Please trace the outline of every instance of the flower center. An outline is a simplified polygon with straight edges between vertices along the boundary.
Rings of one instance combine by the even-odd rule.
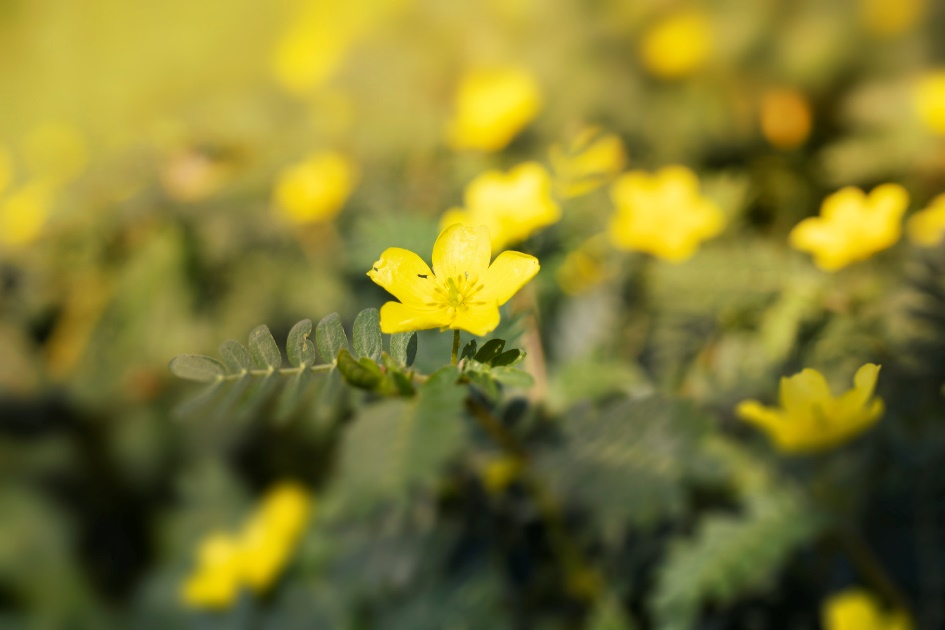
[[[437,285],[434,291],[436,295],[436,306],[447,309],[451,318],[455,318],[457,314],[467,311],[471,307],[483,305],[483,301],[474,299],[476,295],[483,289],[483,285],[478,283],[478,277],[464,273],[442,280],[438,279]]]

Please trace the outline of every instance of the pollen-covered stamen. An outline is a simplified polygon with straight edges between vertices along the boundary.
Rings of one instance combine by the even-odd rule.
[[[483,289],[483,285],[478,283],[478,278],[474,275],[465,272],[438,282],[434,290],[438,306],[447,309],[453,318],[459,312],[467,311],[469,307],[483,305],[483,301],[473,299]]]

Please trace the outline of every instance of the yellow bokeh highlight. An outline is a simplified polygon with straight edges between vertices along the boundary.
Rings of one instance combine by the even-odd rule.
[[[906,225],[907,236],[913,244],[924,247],[933,247],[945,240],[945,194],[941,194],[932,200],[927,207],[910,217]]]
[[[773,89],[764,93],[761,100],[760,117],[761,130],[765,138],[772,146],[782,149],[789,149],[798,147],[806,141],[810,133],[812,125],[812,113],[809,103],[803,94],[797,90],[787,89]]]
[[[817,266],[822,270],[832,272],[869,257],[892,246],[900,239],[902,230],[901,220],[909,202],[909,195],[903,187],[897,184],[885,184],[875,188],[869,195],[854,187],[847,187],[827,197],[822,204],[820,216],[804,219],[789,234],[790,245],[795,249],[811,253]]]
[[[627,159],[622,141],[615,134],[606,134],[596,127],[589,127],[582,130],[567,144],[554,144],[549,151],[550,160],[555,174],[556,191],[565,198],[575,197],[586,194],[606,184],[623,169]]]
[[[878,603],[874,597],[862,589],[852,588],[832,596],[823,605],[821,611],[821,624],[825,630],[912,630],[913,626],[909,618],[905,613],[898,611],[885,611]]]
[[[464,196],[465,207],[449,209],[441,219],[441,226],[446,227],[456,222],[471,226],[485,225],[491,234],[493,250],[500,250],[508,245],[521,242],[537,231],[559,221],[561,217],[560,207],[551,195],[552,180],[546,169],[536,162],[526,162],[511,169],[506,173],[494,170],[484,172],[467,185]]]
[[[911,30],[926,13],[926,0],[859,0],[858,12],[860,20],[868,32],[879,37],[891,37],[903,34]]]
[[[507,488],[521,475],[523,468],[522,462],[519,458],[508,456],[499,456],[490,459],[483,464],[480,474],[483,485],[490,494],[499,494]]]
[[[608,228],[612,242],[621,249],[644,252],[674,263],[682,262],[693,256],[702,242],[716,236],[724,229],[725,216],[715,203],[701,195],[698,177],[688,168],[675,165],[666,167],[655,173],[633,171],[623,175],[615,181],[611,188],[611,197],[616,209]]]
[[[500,68],[478,69],[470,72],[463,77],[458,87],[455,98],[455,112],[447,128],[449,144],[456,150],[471,149],[490,152],[501,150],[529,123],[533,120],[541,109],[542,101],[538,83],[530,73],[521,68]]]
[[[658,22],[645,33],[640,45],[640,57],[645,68],[654,75],[666,79],[678,79],[692,74],[704,66],[712,54],[713,42],[712,25],[707,15],[697,10],[685,10],[669,16]]]
[[[13,191],[5,198],[0,201],[0,243],[9,246],[22,246],[30,244],[40,236],[47,221],[54,197],[54,190],[46,181],[33,181]]]
[[[779,451],[790,454],[802,454],[820,451],[836,447],[866,430],[878,421],[885,409],[882,399],[872,397],[881,367],[874,364],[864,364],[854,376],[854,387],[838,397],[834,397],[823,375],[816,370],[808,368],[790,377],[781,377],[779,396],[780,407],[767,407],[754,400],[745,400],[738,405],[736,412],[742,419],[758,427],[766,433]]]
[[[199,545],[196,570],[184,581],[181,590],[181,599],[187,605],[194,608],[222,609],[230,606],[237,600],[241,591],[247,588],[261,594],[271,586],[288,563],[308,520],[312,507],[311,498],[303,487],[291,482],[282,482],[268,492],[238,535],[217,532],[210,535]]]
[[[615,275],[615,270],[612,265],[607,262],[607,255],[610,251],[605,235],[598,235],[584,242],[576,249],[568,253],[556,272],[555,277],[560,288],[569,295],[580,295],[600,285]]]
[[[276,207],[279,213],[291,222],[298,224],[314,223],[331,221],[340,211],[351,194],[357,179],[355,166],[351,160],[340,154],[332,152],[323,152],[312,155],[303,161],[287,168],[280,173],[277,179],[274,195]]]
[[[31,130],[24,139],[24,155],[27,168],[33,176],[58,184],[66,183],[73,180],[81,174],[89,160],[88,148],[82,134],[74,127],[61,123],[46,123]]]
[[[926,74],[918,79],[914,88],[914,105],[919,118],[926,127],[935,134],[945,135],[945,71],[938,71]]]

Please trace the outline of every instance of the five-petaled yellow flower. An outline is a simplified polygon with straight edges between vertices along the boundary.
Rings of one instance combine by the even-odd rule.
[[[907,615],[900,611],[884,611],[870,594],[861,589],[853,588],[832,596],[823,606],[821,612],[822,627],[826,630],[910,630],[913,626]]]
[[[617,209],[609,225],[609,233],[614,244],[623,249],[645,252],[672,262],[682,262],[694,255],[700,243],[719,234],[724,227],[724,214],[714,203],[700,194],[698,178],[690,169],[680,166],[668,166],[653,174],[640,171],[632,171],[621,176],[611,187],[611,197]]]
[[[907,222],[907,234],[911,242],[922,247],[932,247],[945,240],[945,194],[941,194],[932,200],[929,206],[913,215]]]
[[[238,534],[220,532],[212,534],[201,543],[198,553],[198,567],[183,584],[181,594],[183,601],[191,607],[220,609],[232,605],[243,588],[248,588],[260,594],[270,587],[289,560],[307,521],[311,508],[311,500],[303,488],[293,483],[282,482],[267,493],[258,509]]]
[[[417,254],[401,248],[388,248],[367,274],[376,283],[398,298],[401,302],[388,302],[380,309],[380,323],[382,331],[387,334],[436,328],[462,330],[481,336],[493,331],[500,321],[499,308],[538,273],[539,263],[535,257],[514,251],[503,251],[490,266],[491,251],[489,230],[483,226],[473,228],[455,224],[443,230],[437,239],[432,252],[433,270]]]
[[[451,146],[456,149],[474,149],[484,151],[496,151],[505,147],[537,114],[541,107],[541,95],[537,84],[531,74],[519,68],[498,68],[477,70],[465,75],[457,90],[455,115],[449,124],[448,133]]]
[[[702,67],[710,57],[713,46],[712,24],[704,13],[693,10],[685,10],[664,18],[650,29],[641,40],[640,53],[643,64],[654,75],[668,79],[680,78],[693,73]]]
[[[867,259],[876,253],[894,245],[901,237],[901,220],[909,202],[909,195],[903,187],[897,184],[885,184],[874,188],[868,196],[860,189],[853,187],[844,188],[823,200],[820,217],[810,217],[800,222],[789,234],[789,242],[795,249],[812,253],[816,265],[824,271],[836,271],[852,263]]]
[[[735,411],[743,419],[757,426],[766,432],[780,451],[787,453],[810,453],[834,447],[871,427],[882,415],[884,408],[882,399],[872,397],[881,366],[865,363],[854,376],[854,387],[837,398],[833,396],[823,375],[814,369],[806,369],[790,377],[782,377],[780,385],[780,408],[767,407],[754,400],[742,401]]]
[[[523,241],[536,231],[557,222],[561,216],[561,209],[551,196],[551,182],[549,174],[539,163],[527,162],[512,169],[506,174],[493,170],[481,174],[466,187],[464,198],[465,209],[454,208],[447,211],[440,222],[444,228],[457,222],[472,226],[485,225],[490,232],[493,250],[499,250],[509,245]]]

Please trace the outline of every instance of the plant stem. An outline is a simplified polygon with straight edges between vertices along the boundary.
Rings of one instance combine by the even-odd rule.
[[[460,332],[457,328],[454,332],[452,347],[451,360],[451,365],[455,366],[458,362],[458,357],[460,345]]]

